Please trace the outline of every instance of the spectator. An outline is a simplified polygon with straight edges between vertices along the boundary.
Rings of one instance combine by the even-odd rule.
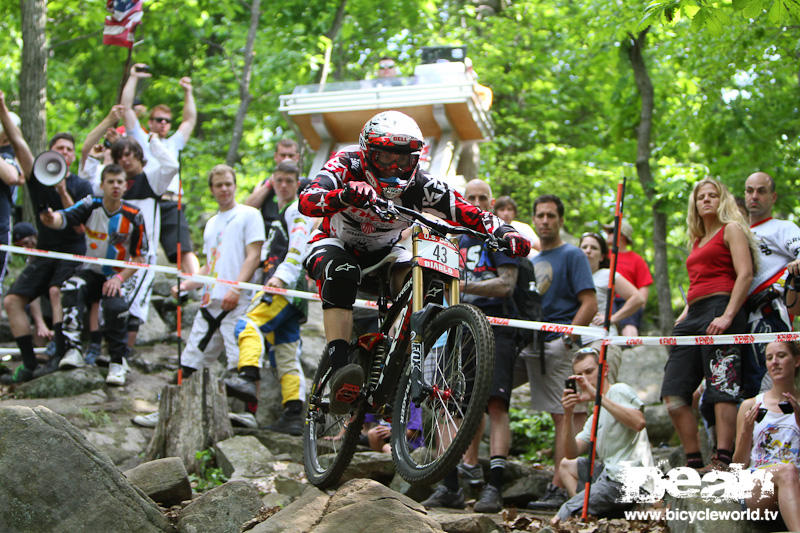
[[[304,376],[300,362],[300,324],[307,318],[307,301],[297,298],[288,298],[261,291],[256,294],[244,317],[239,318],[235,330],[239,353],[238,366],[239,374],[225,380],[228,395],[245,400],[247,411],[255,415],[257,407],[261,364],[269,352],[271,363],[276,369],[281,388],[283,412],[279,420],[266,429],[293,435],[301,435],[303,426],[302,406],[305,393]],[[281,216],[270,225],[264,247],[264,275],[268,287],[285,289],[306,290],[306,279],[301,266],[308,240],[314,225],[314,219],[299,213],[297,198],[299,169],[295,162],[288,159],[279,163],[271,179]]]
[[[634,503],[618,503],[623,487],[622,467],[653,467],[654,463],[645,425],[644,405],[630,385],[622,383],[611,384],[604,379],[596,437],[597,460],[594,465],[587,512],[599,519],[631,507]],[[566,451],[559,470],[561,483],[566,489],[570,497],[559,509],[557,515],[550,521],[553,525],[581,512],[584,504],[585,490],[580,490],[589,479],[590,460],[586,457],[577,457],[591,451],[591,435],[594,413],[587,419],[581,431],[574,437],[571,428],[574,408],[582,402],[591,402],[595,401],[599,364],[599,353],[596,348],[588,347],[577,351],[572,364],[577,391],[565,388],[562,395],[566,431],[561,433],[563,441],[561,448]],[[651,491],[653,486],[646,486],[644,490]]]
[[[532,261],[536,271],[537,290],[542,296],[543,315],[546,322],[587,326],[597,313],[597,301],[589,261],[580,249],[561,240],[560,231],[564,224],[564,207],[560,198],[554,195],[542,195],[534,201],[534,227],[541,243],[541,251]],[[565,380],[572,372],[570,353],[575,345],[580,345],[580,336],[549,333],[545,336],[544,353],[537,353],[533,346],[528,346],[522,351],[520,360],[525,364],[530,385],[532,410],[549,412],[554,422],[556,438],[554,453],[555,472],[541,500],[529,504],[530,509],[557,509],[568,499],[559,475],[561,460],[564,456],[563,435],[581,427],[586,417],[585,406],[575,407],[572,419],[575,428],[567,428],[561,399]]]
[[[84,362],[81,350],[81,337],[84,319],[91,304],[101,301],[104,320],[104,334],[110,354],[109,370],[106,379],[107,384],[118,386],[125,385],[127,369],[123,359],[126,353],[125,320],[130,302],[130,293],[126,283],[135,273],[135,269],[129,268],[124,269],[83,262],[74,275],[62,284],[64,312],[63,330],[67,349],[62,361],[66,366],[77,367],[83,366]],[[138,208],[122,200],[126,185],[125,172],[117,164],[104,167],[101,177],[102,197],[88,196],[69,208],[54,212],[49,208],[40,214],[41,221],[49,228],[58,229],[84,224],[86,228],[87,252],[91,257],[107,258],[124,261],[143,262],[147,244],[143,216]]]
[[[398,72],[394,58],[384,56],[379,59],[378,65],[377,78],[394,78],[398,76]]]
[[[47,295],[43,295],[43,297],[36,298],[29,303],[27,307],[28,314],[33,321],[34,330],[34,346],[40,346],[50,340],[47,351],[49,357],[55,356],[56,352],[55,343],[51,340],[54,333],[48,326],[43,315],[40,300]],[[30,248],[37,248],[38,234],[36,227],[27,222],[19,222],[14,225],[12,236],[12,242],[14,246]],[[28,263],[36,256],[28,256],[26,263]]]
[[[167,188],[178,168],[177,160],[164,147],[157,137],[152,138],[149,145],[152,156],[160,163],[152,166],[153,172],[145,171],[145,160],[143,150],[139,143],[131,137],[122,137],[112,145],[112,156],[114,163],[121,166],[126,173],[127,189],[123,198],[141,210],[144,219],[148,241],[145,263],[156,264],[156,251],[160,238],[160,213],[159,198]],[[147,320],[154,272],[150,270],[141,270],[134,275],[136,288],[131,292],[136,295],[130,307],[130,314],[128,320],[128,348],[133,345],[139,325]],[[134,115],[130,109],[125,109],[126,121]]]
[[[209,172],[208,184],[220,210],[206,224],[204,232],[204,248],[206,263],[197,273],[225,280],[250,282],[258,266],[261,248],[265,238],[260,216],[255,209],[237,203],[235,199],[236,179],[234,170],[227,165],[218,164]],[[220,354],[224,353],[227,361],[226,367],[228,371],[235,372],[238,364],[238,349],[234,329],[238,319],[245,313],[250,301],[250,291],[222,284],[203,285],[199,282],[186,280],[180,282],[180,291],[186,291],[203,286],[203,292],[200,311],[196,317],[181,360],[183,375],[188,378],[198,369],[211,365]],[[135,424],[153,427],[158,421],[158,413],[133,418]],[[233,422],[250,427],[256,427],[255,417],[250,413],[232,417]],[[177,294],[179,286],[174,286],[172,294]]]
[[[518,212],[517,203],[509,196],[502,196],[493,201],[493,210],[495,214],[506,223],[510,225],[531,242],[532,247],[531,254],[527,257],[531,258],[535,256],[540,248],[539,240],[531,226],[516,219]]]
[[[161,231],[159,240],[169,261],[175,263],[177,259],[177,242],[181,243],[181,271],[191,274],[199,270],[199,261],[193,250],[188,223],[182,210],[178,211],[177,203],[180,183],[180,176],[175,174],[159,201]],[[182,120],[175,133],[169,136],[172,120],[172,111],[166,104],[158,104],[151,109],[148,124],[151,139],[155,137],[161,141],[164,148],[174,159],[179,161],[179,154],[189,140],[196,123],[197,114],[193,93],[192,81],[190,77],[182,77],[178,82],[184,93],[184,104],[182,112]],[[133,138],[142,146],[146,159],[153,163],[155,158],[151,157],[148,135],[139,123],[134,99],[139,79],[152,77],[144,64],[138,63],[132,66],[121,96],[120,104],[132,110],[124,116],[127,134]],[[145,173],[149,174],[155,171],[151,168],[145,168]],[[134,345],[129,340],[129,346]]]
[[[507,327],[493,327],[495,346],[494,374],[487,409],[490,422],[490,462],[489,481],[483,488],[474,508],[475,512],[499,512],[502,508],[502,495],[503,476],[510,444],[509,405],[516,355],[515,330]],[[463,302],[475,305],[489,316],[504,317],[516,317],[516,309],[508,306],[516,284],[519,260],[489,249],[483,240],[465,235],[460,238],[459,246],[464,262],[465,279],[460,282]],[[446,476],[443,482],[429,498],[422,502],[425,507],[441,507],[464,508],[464,495],[458,484],[458,473],[470,480],[481,481],[482,470],[478,460],[478,439],[475,439],[465,454],[464,462]],[[467,183],[464,196],[468,202],[484,211],[490,211],[493,199],[490,186],[482,180],[475,179]],[[483,421],[477,433],[483,435]]]
[[[23,139],[19,129],[20,123],[19,117],[6,107],[4,93],[0,90],[0,244],[9,244],[12,213],[16,191],[16,186],[25,183],[25,179],[32,166],[33,157]],[[2,294],[2,283],[5,276],[7,264],[7,255],[6,251],[0,251],[0,294]],[[24,172],[15,158],[14,144],[19,145],[21,162],[28,169]]]
[[[771,176],[763,172],[755,172],[745,180],[745,200],[749,215],[750,228],[758,244],[759,268],[750,286],[746,305],[749,331],[754,333],[792,331],[792,320],[784,302],[784,283],[787,275],[800,276],[800,228],[791,221],[772,218],[772,210],[777,198],[774,181]],[[766,374],[764,344],[753,344],[751,353],[743,361],[744,395],[749,398],[762,390],[770,389],[769,378]]]
[[[800,508],[797,504],[800,499],[800,480],[798,473],[800,466],[800,404],[797,399],[798,392],[794,383],[800,366],[800,348],[795,342],[772,342],[766,346],[765,357],[771,384],[770,389],[744,401],[738,409],[736,432],[736,445],[733,460],[752,470],[765,469],[771,473],[774,490],[762,493],[760,483],[755,487],[751,495],[743,503],[749,508],[779,510],[787,529],[793,531],[800,531]],[[786,412],[780,404],[791,406],[791,411]]]
[[[245,200],[244,205],[250,206],[260,210],[264,221],[265,230],[271,226],[271,222],[279,218],[279,214],[278,201],[272,183],[272,175],[257,186]],[[298,143],[288,138],[283,138],[278,141],[273,157],[276,165],[284,161],[289,160],[299,165],[300,155]]]
[[[31,379],[37,364],[33,349],[33,336],[31,332],[31,325],[25,310],[26,305],[43,295],[48,294],[51,305],[56,354],[48,363],[45,372],[54,370],[58,366],[67,367],[70,363],[60,361],[65,349],[62,328],[63,318],[60,289],[61,284],[73,275],[79,263],[44,257],[35,257],[30,260],[8,292],[4,301],[11,331],[20,350],[24,364],[15,376],[18,382]],[[80,199],[91,194],[91,185],[74,174],[69,174],[55,186],[44,186],[35,177],[27,181],[29,194],[34,208],[38,211],[49,209],[58,210],[72,206],[75,199]],[[83,255],[86,251],[86,242],[81,225],[59,229],[51,229],[38,220],[38,247],[42,249]],[[58,133],[52,137],[49,143],[49,149],[57,152],[63,156],[69,169],[75,159],[74,138],[68,133]],[[26,142],[17,129],[10,140],[22,164],[23,175],[31,175],[33,170],[33,158]]]
[[[620,226],[620,236],[618,244],[617,265],[617,271],[636,287],[646,304],[650,286],[654,281],[644,259],[634,251],[628,249],[632,242],[633,234],[633,228],[627,220],[623,219]],[[621,335],[635,337],[639,335],[644,309],[643,307],[629,317],[622,319],[618,325],[621,329]],[[607,242],[609,246],[613,245],[614,229],[614,224],[608,224],[604,226],[607,236]],[[624,298],[615,297],[613,312],[617,312],[624,304]]]
[[[690,196],[687,217],[690,251],[686,264],[690,282],[686,306],[676,321],[672,335],[714,335],[742,333],[746,331],[746,316],[743,306],[753,275],[754,266],[752,258],[756,252],[753,238],[730,193],[720,182],[712,178],[706,178],[696,183]],[[726,469],[730,462],[735,434],[736,405],[741,396],[741,347],[737,345],[672,346],[665,368],[661,393],[686,454],[688,466],[704,472],[713,469]],[[714,406],[717,452],[710,464],[704,468],[699,446],[697,422],[692,411],[692,394],[705,376],[706,380],[705,401]]]
[[[114,105],[106,116],[87,136],[83,143],[79,165],[79,175],[92,183],[94,195],[101,195],[100,176],[103,165],[110,164],[113,160],[110,155],[110,146],[120,138],[114,127],[124,115],[124,105]],[[105,134],[103,144],[99,143]]]
[[[365,426],[370,423],[371,427],[367,431],[367,442],[369,447],[374,451],[386,453],[391,453],[391,446],[390,442],[391,430],[391,423],[383,418],[378,418],[374,415],[368,413],[365,417]],[[422,432],[422,409],[411,402],[410,409],[410,414],[408,426],[406,430],[406,438],[410,450],[414,450],[425,444]]]
[[[579,247],[587,257],[592,273],[595,286],[598,307],[598,311],[591,323],[597,326],[604,326],[608,296],[609,264],[608,250],[606,241],[597,233],[584,233],[581,237]],[[610,316],[611,325],[609,333],[613,335],[618,335],[617,326],[620,320],[629,316],[645,305],[636,287],[616,271],[615,276],[615,294],[619,294],[625,301],[624,305]],[[622,351],[618,345],[608,345],[606,349],[607,377],[610,385],[616,383],[617,374],[622,358]],[[592,342],[592,346],[599,350],[602,343],[599,339]]]

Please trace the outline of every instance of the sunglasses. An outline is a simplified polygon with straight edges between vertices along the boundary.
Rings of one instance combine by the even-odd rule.
[[[154,117],[149,120],[151,120],[155,122],[162,123],[171,123],[171,118],[163,117]]]

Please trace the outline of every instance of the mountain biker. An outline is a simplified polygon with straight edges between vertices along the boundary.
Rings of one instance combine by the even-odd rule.
[[[457,225],[492,234],[506,242],[512,256],[525,257],[530,251],[530,242],[494,215],[470,204],[448,184],[421,169],[418,162],[425,142],[420,129],[412,118],[398,111],[384,111],[368,120],[360,133],[358,146],[348,146],[334,155],[300,196],[300,211],[307,216],[323,217],[322,224],[309,240],[309,252],[304,264],[311,277],[316,280],[323,307],[323,319],[327,342],[326,353],[332,370],[330,408],[333,414],[344,414],[357,397],[364,378],[363,369],[356,363],[347,364],[353,319],[352,311],[363,268],[376,264],[390,252],[397,255],[392,271],[392,288],[397,290],[411,267],[412,253],[399,245],[400,234],[412,224],[404,219],[382,220],[369,206],[378,196],[411,209],[428,212]]]

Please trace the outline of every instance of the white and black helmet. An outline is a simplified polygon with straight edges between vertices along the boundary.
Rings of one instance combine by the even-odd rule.
[[[374,116],[366,122],[359,136],[359,143],[364,165],[365,174],[369,182],[382,197],[391,198],[399,196],[413,180],[418,168],[420,154],[424,145],[424,139],[417,123],[406,114],[396,111],[385,111]]]

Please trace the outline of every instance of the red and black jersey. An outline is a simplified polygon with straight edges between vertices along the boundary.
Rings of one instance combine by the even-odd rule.
[[[300,211],[307,216],[322,217],[323,221],[319,229],[309,242],[314,242],[327,237],[338,238],[353,249],[360,251],[374,251],[387,248],[399,241],[401,232],[411,224],[404,220],[383,221],[369,208],[363,209],[346,205],[340,201],[339,196],[345,183],[350,182],[366,181],[360,152],[355,145],[337,153],[327,162],[311,183],[300,196]],[[397,204],[418,211],[431,213],[453,224],[470,228],[485,233],[493,233],[499,237],[515,230],[491,213],[483,211],[469,203],[447,183],[420,170],[403,193],[393,201]]]

